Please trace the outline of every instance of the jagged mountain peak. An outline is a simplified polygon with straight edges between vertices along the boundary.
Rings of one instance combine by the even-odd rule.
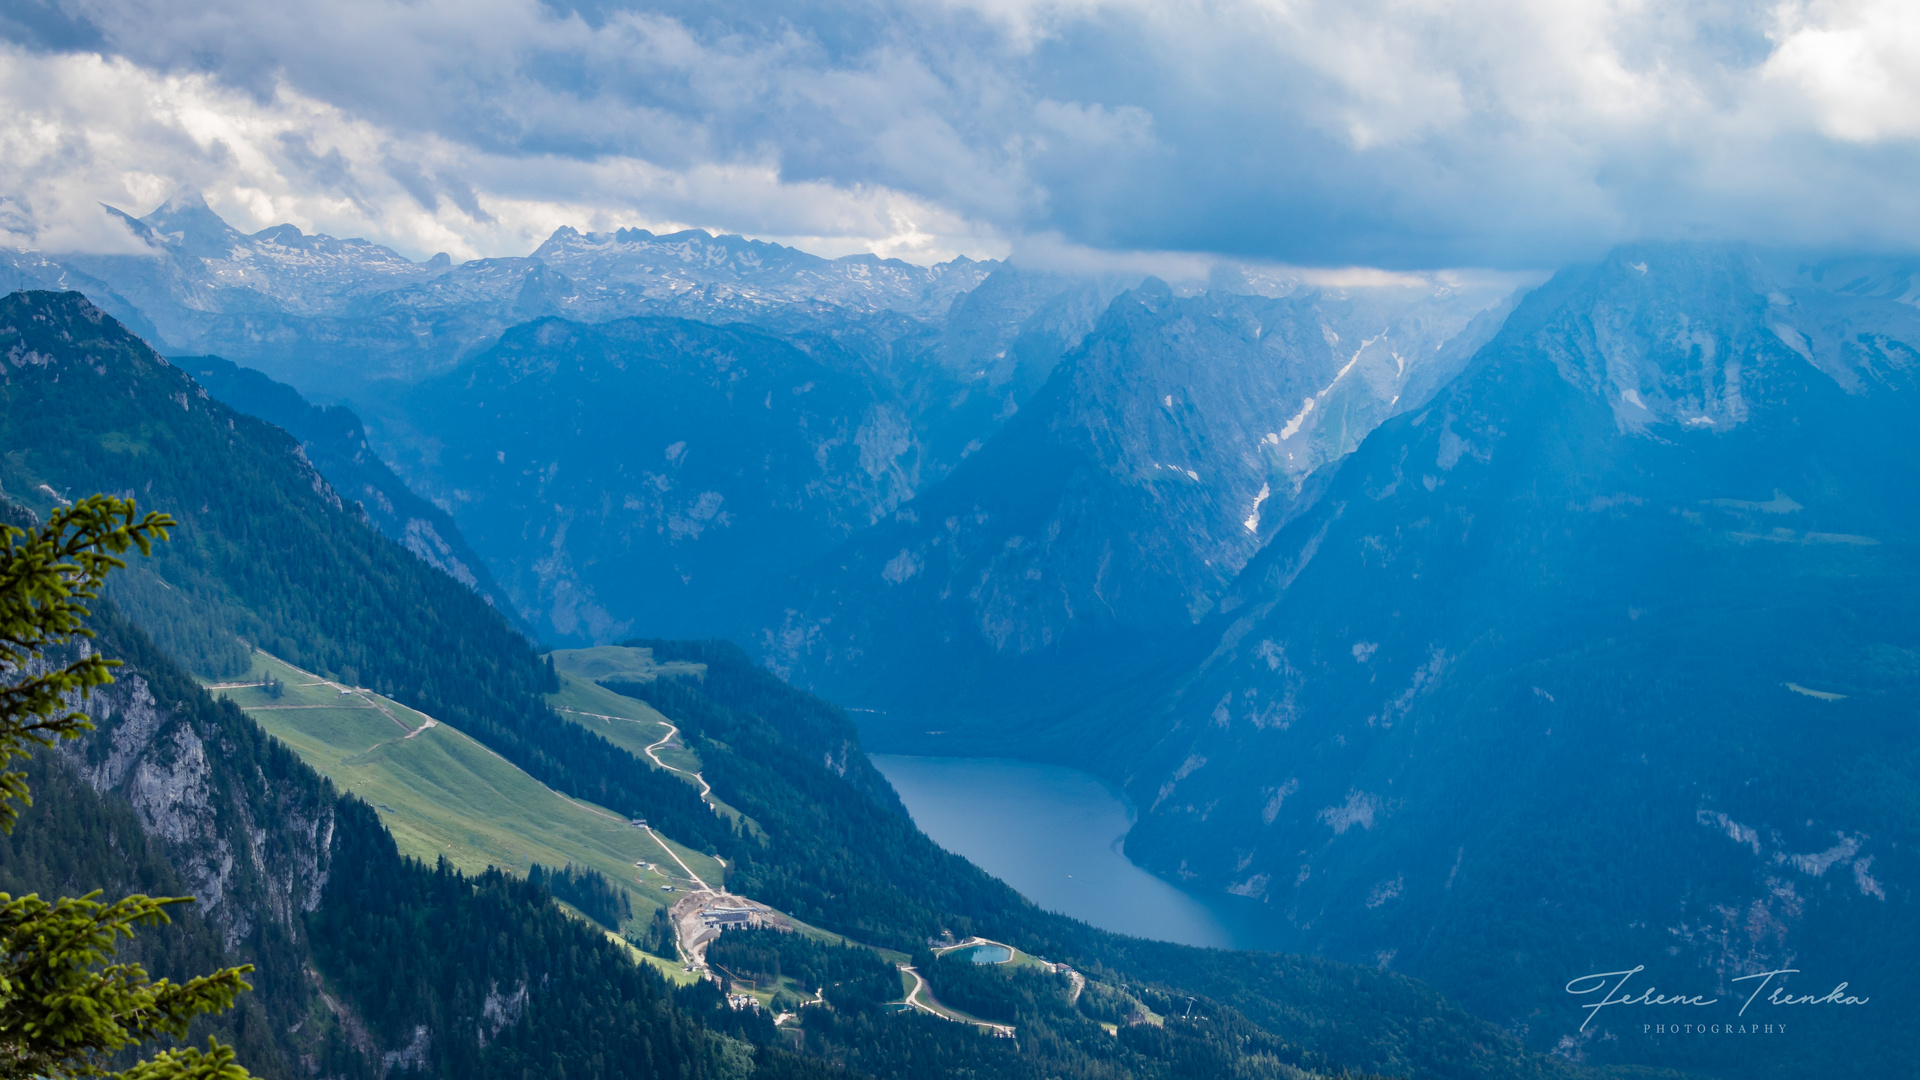
[[[109,205],[106,209],[122,218],[131,230],[150,243],[180,255],[219,262],[259,264],[263,261],[287,264],[282,268],[325,269],[332,275],[391,277],[396,272],[406,276],[433,268],[433,264],[417,264],[390,248],[360,237],[339,238],[323,233],[308,233],[290,223],[275,224],[251,234],[241,233],[211,208],[199,191],[183,190],[140,219]]]
[[[693,229],[662,235],[638,228],[584,233],[569,226],[556,230],[531,256],[579,280],[637,286],[650,295],[672,296],[719,290],[749,301],[822,301],[860,311],[892,310],[926,315],[942,313],[953,298],[981,283],[1001,263],[956,259],[929,268],[867,253],[829,259],[777,243]]]
[[[1655,436],[1677,429],[1726,431],[1751,420],[1755,408],[1789,401],[1801,359],[1811,359],[1804,332],[1795,328],[1807,313],[1744,244],[1689,242],[1625,244],[1597,263],[1563,270],[1524,301],[1503,330],[1487,362],[1519,354],[1551,362],[1566,382],[1607,403],[1621,431]]]
[[[145,217],[139,219],[162,242],[186,253],[203,257],[222,258],[245,240],[245,235],[235,229],[208,205],[201,191],[189,188],[178,191]]]

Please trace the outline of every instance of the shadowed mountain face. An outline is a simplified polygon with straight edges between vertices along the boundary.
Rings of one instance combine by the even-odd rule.
[[[1067,382],[1032,421],[1017,421],[1064,351],[1087,341],[1108,284],[1002,270],[954,304],[946,320],[881,343],[856,321],[817,321],[802,334],[653,317],[586,325],[552,318],[513,329],[483,354],[384,403],[402,472],[451,513],[500,578],[516,611],[560,640],[593,643],[645,628],[699,635],[748,625],[762,646],[787,632],[784,610],[762,620],[764,586],[889,518],[943,529],[913,502],[963,461],[974,461],[963,497],[995,501],[1077,454],[1115,482],[1097,481],[1061,511],[1085,519],[1062,545],[1064,588],[1128,596],[1118,628],[1158,627],[1170,611],[1188,626],[1257,546],[1262,513],[1285,513],[1317,465],[1348,450],[1401,399],[1469,352],[1452,339],[1500,293],[1450,290],[1428,295],[1173,298],[1163,285],[1109,310]],[[1024,657],[1059,639],[1069,616],[1026,603],[1028,587],[1008,585],[989,620],[1032,619],[1032,626],[989,630],[995,647]],[[885,589],[915,576],[901,559],[897,545],[875,563],[872,583]],[[1168,539],[1136,567],[1128,534],[1146,517]],[[1003,427],[1010,423],[1066,445],[1037,455]],[[1071,551],[1073,545],[1118,548],[1125,557]],[[1165,498],[1140,505],[1138,492],[1159,486]],[[1137,308],[1143,335],[1136,348],[1128,320]],[[927,622],[916,609],[901,615],[917,630]]]
[[[1262,543],[1318,494],[1322,467],[1351,451],[1375,425],[1452,372],[1497,325],[1497,312],[1475,318],[1497,295],[1333,295],[1311,291],[1280,299],[1213,293],[1178,299],[1161,283],[1153,282],[1120,297],[1007,428],[943,482],[768,594],[749,629],[776,670],[898,717],[872,723],[871,737],[896,746],[927,728],[979,730],[981,718],[1056,714],[1087,694],[1085,665],[1132,664],[1176,639],[1209,613]]]
[[[669,319],[631,319],[593,327],[549,319],[514,329],[495,347],[452,375],[415,387],[406,411],[421,430],[434,433],[433,459],[422,467],[472,543],[489,556],[514,606],[561,636],[599,642],[644,626],[685,633],[733,589],[820,552],[912,497],[925,459],[909,416],[856,358],[829,346],[812,355],[764,332]]]
[[[1743,1075],[1790,1075],[1840,1048],[1865,1076],[1898,1060],[1886,1019],[1916,1005],[1892,959],[1912,955],[1920,741],[1910,704],[1920,687],[1919,461],[1910,444],[1920,365],[1920,313],[1891,299],[1838,292],[1807,277],[1780,287],[1745,252],[1707,246],[1624,249],[1597,267],[1566,271],[1528,298],[1465,372],[1426,406],[1385,423],[1342,465],[1316,504],[1284,527],[1221,601],[1199,662],[1169,678],[1161,706],[1101,739],[1135,747],[1118,755],[1142,816],[1127,851],[1168,876],[1261,899],[1302,947],[1423,976],[1544,1046],[1595,1059],[1724,1066],[1725,1050],[1654,1045],[1622,1009],[1587,1027],[1569,979],[1647,964],[1644,987],[1744,998],[1749,974],[1795,967],[1794,994],[1824,994],[1842,980],[1875,997],[1874,1010],[1801,1010],[1798,1042],[1743,1050]]]
[[[516,612],[559,641],[603,642],[630,632],[713,633],[732,624],[745,592],[822,554],[907,502],[987,442],[1035,391],[1064,351],[1091,327],[1107,285],[1001,270],[959,302],[943,326],[890,313],[870,319],[822,305],[795,305],[795,330],[779,334],[750,325],[648,317],[590,325],[550,317],[517,327],[457,369],[390,396],[378,407],[400,472],[451,513],[507,589]]]
[[[291,387],[218,356],[174,358],[177,364],[221,402],[280,427],[300,440],[302,453],[342,497],[357,504],[372,525],[418,558],[479,593],[489,604],[500,608],[501,595],[484,562],[470,549],[447,513],[413,493],[369,447],[361,420],[344,406],[313,406]]]

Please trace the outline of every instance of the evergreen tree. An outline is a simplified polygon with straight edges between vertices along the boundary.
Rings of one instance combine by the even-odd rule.
[[[136,927],[167,923],[166,907],[192,900],[132,895],[112,904],[100,903],[98,890],[80,898],[0,897],[0,1078],[121,1076],[131,1080],[241,1080],[249,1074],[234,1063],[233,1050],[210,1039],[207,1052],[189,1048],[167,1051],[120,1074],[111,1074],[104,1064],[115,1051],[161,1035],[182,1038],[194,1017],[230,1008],[252,967],[229,968],[179,984],[151,980],[139,964],[107,964],[121,937],[133,938]],[[109,573],[126,565],[119,557],[133,547],[148,556],[154,539],[165,539],[173,519],[153,512],[139,518],[133,500],[97,495],[54,512],[43,527],[0,526],[0,707],[0,762],[9,762],[89,729],[92,725],[70,703],[111,680],[117,662],[89,649],[61,667],[46,662],[46,650],[92,634],[82,623],[90,613],[81,601],[96,599]],[[15,803],[31,804],[25,772],[0,772],[0,830],[10,834],[20,815]]]

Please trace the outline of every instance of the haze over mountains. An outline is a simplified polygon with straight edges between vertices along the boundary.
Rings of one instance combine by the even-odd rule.
[[[563,228],[526,259],[413,263],[382,247],[277,228],[242,236],[193,196],[183,194],[128,225],[155,256],[9,257],[13,287],[80,287],[172,351],[244,362],[321,400],[345,400],[367,418],[374,446],[416,489],[452,514],[502,582],[518,615],[559,641],[585,643],[650,625],[671,633],[747,633],[765,642],[819,616],[757,608],[747,595],[886,517],[990,442],[1135,278],[1067,276],[962,260],[930,268],[860,256],[828,260],[767,244],[695,232],[660,238],[634,231],[592,237]],[[1233,388],[1246,364],[1290,398],[1223,422],[1245,430],[1215,445],[1208,430],[1182,436],[1181,469],[1206,468],[1201,499],[1218,504],[1193,566],[1174,567],[1182,606],[1201,605],[1249,549],[1245,520],[1274,460],[1268,523],[1280,520],[1311,467],[1348,449],[1403,396],[1429,391],[1464,357],[1443,347],[1507,289],[1446,284],[1319,290],[1267,275],[1256,286],[1325,312],[1291,317],[1289,335],[1334,365],[1283,374],[1286,345],[1208,351],[1178,343],[1185,311],[1169,311],[1168,377],[1195,362],[1210,370],[1211,398],[1192,409],[1242,411]],[[1126,426],[1128,415],[1099,418],[1107,407],[1135,408],[1124,389],[1136,375],[1113,365],[1078,379],[1088,424]],[[1257,342],[1268,307],[1206,315]],[[544,318],[626,327],[614,331],[507,329]]]
[[[1516,1026],[1535,1024],[1543,1002],[1572,1010],[1553,973],[1607,970],[1610,956],[1648,964],[1650,981],[1733,992],[1750,972],[1799,967],[1815,981],[1877,984],[1894,1008],[1912,1007],[1888,963],[1911,953],[1913,723],[1917,519],[1911,499],[1920,468],[1905,438],[1920,374],[1920,314],[1903,302],[1905,274],[1807,273],[1781,278],[1739,247],[1646,244],[1562,273],[1524,300],[1498,335],[1429,406],[1387,422],[1339,471],[1322,496],[1251,563],[1204,633],[1211,649],[1130,726],[1153,746],[1120,753],[1142,816],[1127,850],[1164,873],[1266,900],[1300,946],[1365,956],[1456,988],[1473,1006]]]
[[[1246,563],[1277,531],[1318,496],[1327,465],[1350,453],[1380,421],[1418,403],[1457,369],[1498,323],[1498,312],[1475,309],[1499,296],[1393,291],[1337,297],[1314,291],[1277,299],[1212,292],[1182,298],[1152,279],[1118,298],[1027,406],[984,449],[892,518],[768,591],[751,627],[774,668],[838,695],[928,721],[918,726],[966,730],[983,715],[1035,717],[1028,695],[1041,695],[1055,711],[1086,689],[1057,658],[1108,665],[1120,654],[1131,662],[1210,613]]]
[[[195,1028],[236,1042],[248,1069],[267,1077],[580,1077],[793,1080],[948,1075],[1294,1080],[1369,1073],[1522,1080],[1581,1077],[1404,976],[1307,958],[1216,953],[1111,935],[1035,906],[918,832],[869,761],[844,711],[785,685],[726,642],[643,641],[601,650],[598,683],[562,674],[466,586],[382,536],[316,472],[291,434],[226,406],[77,293],[21,292],[0,299],[0,426],[10,450],[0,461],[7,519],[25,524],[61,505],[64,490],[132,490],[179,513],[174,540],[116,580],[93,622],[99,644],[127,664],[89,708],[99,730],[30,761],[37,798],[17,831],[0,840],[0,878],[11,891],[50,893],[78,880],[199,897],[176,925],[140,938],[134,956],[172,979],[209,965],[251,960],[259,969],[241,1011]],[[1021,955],[1003,971],[929,954],[929,942],[980,934]],[[698,913],[720,902],[751,903],[778,925],[732,931],[716,943]],[[536,875],[527,851],[581,844],[580,821],[591,818],[598,858]],[[975,1012],[901,1004],[909,975]],[[677,871],[626,862],[622,848],[676,861]],[[475,785],[491,775],[492,798],[516,801],[495,819]],[[978,1013],[1017,1033],[1011,1040],[980,1029]]]
[[[1797,966],[1813,982],[1871,984],[1887,1017],[1915,1007],[1896,966],[1913,951],[1915,738],[1916,458],[1904,440],[1920,356],[1913,267],[1895,260],[1782,261],[1733,243],[1628,246],[1527,291],[1445,282],[1338,288],[1217,277],[1210,288],[958,261],[927,269],[868,258],[825,260],[728,236],[558,233],[528,258],[415,264],[376,246],[273,229],[243,237],[189,198],[129,224],[158,245],[155,256],[9,257],[16,282],[78,287],[176,352],[216,353],[363,412],[379,462],[355,461],[351,435],[327,478],[348,498],[378,499],[387,465],[437,511],[368,512],[369,521],[560,645],[658,635],[731,637],[778,675],[859,709],[869,747],[1044,758],[1090,768],[1124,788],[1141,813],[1127,852],[1172,880],[1261,902],[1299,950],[1420,976],[1538,1049],[1581,1060],[1787,1077],[1842,1052],[1873,1076],[1901,1061],[1899,1041],[1850,1015],[1808,1017],[1803,1041],[1722,1052],[1583,1035],[1567,979],[1642,963],[1660,984],[1733,997],[1744,974]]]

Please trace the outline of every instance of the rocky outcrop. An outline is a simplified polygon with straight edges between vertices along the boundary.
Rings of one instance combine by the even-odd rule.
[[[225,703],[160,702],[144,673],[124,669],[114,683],[96,691],[81,705],[96,729],[60,750],[93,789],[126,798],[149,837],[162,843],[198,902],[197,910],[219,928],[229,949],[248,938],[263,919],[298,940],[302,915],[317,909],[325,883],[333,826],[333,794],[326,782],[286,783],[287,777],[270,775],[274,750],[244,716]]]

